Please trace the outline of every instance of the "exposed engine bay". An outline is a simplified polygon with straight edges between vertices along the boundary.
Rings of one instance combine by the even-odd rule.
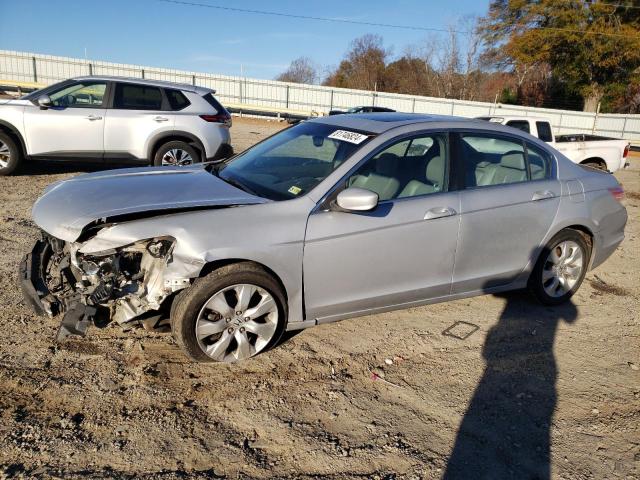
[[[171,238],[159,238],[136,242],[126,246],[97,253],[85,254],[79,252],[83,244],[63,241],[42,232],[42,239],[37,242],[31,254],[26,256],[21,267],[21,282],[25,297],[30,299],[36,311],[52,316],[64,314],[58,336],[58,341],[69,335],[84,335],[90,323],[102,328],[113,321],[124,326],[137,325],[145,318],[144,314],[152,314],[149,318],[158,320],[161,306],[164,300],[174,292],[187,286],[188,282],[165,281],[164,272],[171,260],[175,241]]]

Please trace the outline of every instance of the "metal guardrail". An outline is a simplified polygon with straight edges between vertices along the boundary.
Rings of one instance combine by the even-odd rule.
[[[327,113],[333,109],[344,109],[359,105],[374,105],[388,107],[400,111],[420,113],[454,115],[468,117],[499,115],[541,116],[549,118],[556,134],[577,133],[586,133],[627,139],[640,146],[640,115],[599,114],[584,112],[528,107],[451,99],[427,97],[329,87],[317,85],[306,85],[171,69],[44,55],[32,53],[0,50],[0,77],[11,81],[47,84],[75,76],[86,75],[111,75],[155,79],[198,85],[216,89],[218,98],[226,105],[241,105],[245,112],[251,109],[276,116],[285,112],[310,112]]]

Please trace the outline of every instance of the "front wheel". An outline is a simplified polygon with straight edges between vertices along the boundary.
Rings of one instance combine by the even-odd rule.
[[[156,152],[153,162],[155,166],[183,166],[195,164],[201,161],[200,156],[197,150],[186,142],[180,141],[171,141],[161,146]]]
[[[540,302],[546,305],[558,305],[567,301],[579,288],[586,274],[590,258],[590,248],[583,235],[578,231],[567,229],[560,232],[552,238],[542,252],[529,279],[529,289]]]
[[[202,362],[235,362],[249,358],[272,346],[279,340],[286,324],[286,302],[280,286],[271,275],[257,265],[247,262],[243,262],[223,267],[196,281],[176,298],[171,313],[171,326],[173,335],[186,354],[194,360]]]

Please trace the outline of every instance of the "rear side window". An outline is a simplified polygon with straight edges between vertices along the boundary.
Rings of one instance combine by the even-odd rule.
[[[118,83],[115,89],[114,104],[114,108],[119,109],[152,110],[162,110],[162,94],[160,88],[151,86],[128,84]]]
[[[552,142],[553,138],[550,124],[547,122],[536,122],[536,125],[539,139],[545,142]]]
[[[171,110],[178,111],[183,109],[190,105],[190,102],[182,92],[178,90],[168,89],[164,89],[167,96]]]
[[[513,121],[508,121],[506,125],[511,127],[514,128],[518,129],[527,133],[530,133],[530,128],[529,123],[528,121],[518,120],[511,120]]]
[[[488,135],[464,135],[461,142],[462,155],[465,163],[465,188],[483,187],[494,185],[524,182],[528,180],[528,172],[524,147],[521,141],[495,137]]]
[[[207,93],[207,94],[202,97],[211,105],[211,106],[215,108],[218,113],[223,112],[225,111],[224,107],[219,103],[212,93]]]
[[[551,169],[551,159],[550,155],[543,151],[543,150],[531,145],[527,145],[527,155],[531,180],[540,180],[549,178]]]

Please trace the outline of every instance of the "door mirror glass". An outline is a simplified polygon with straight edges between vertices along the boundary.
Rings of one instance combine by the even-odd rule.
[[[43,108],[48,108],[52,106],[52,102],[51,98],[47,95],[45,94],[37,98],[37,105]]]
[[[369,190],[353,187],[344,190],[338,194],[336,201],[337,206],[344,211],[369,211],[374,209],[378,204],[378,194]]]

